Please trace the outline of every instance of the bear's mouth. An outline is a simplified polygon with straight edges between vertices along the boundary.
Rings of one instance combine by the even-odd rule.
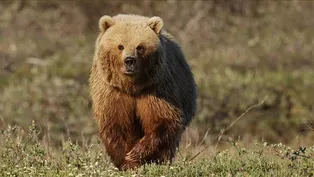
[[[124,74],[127,75],[135,75],[136,73],[137,72],[133,71],[127,70],[129,71],[125,71]]]
[[[129,76],[135,75],[137,72],[138,71],[134,68],[128,68],[122,67],[121,70],[122,73]]]

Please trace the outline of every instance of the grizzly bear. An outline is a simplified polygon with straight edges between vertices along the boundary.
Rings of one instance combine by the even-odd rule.
[[[93,113],[98,123],[99,135],[104,144],[106,151],[114,165],[121,170],[133,169],[147,163],[171,163],[175,155],[182,134],[185,128],[191,121],[196,109],[196,85],[190,68],[180,47],[173,37],[163,29],[163,22],[161,18],[156,16],[151,18],[135,15],[118,15],[113,17],[103,16],[99,21],[100,32],[96,41],[94,58],[90,76],[91,95],[93,103]]]

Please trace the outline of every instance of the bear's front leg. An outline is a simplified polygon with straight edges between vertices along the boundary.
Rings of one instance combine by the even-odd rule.
[[[147,162],[152,162],[152,161],[161,163],[167,161],[171,161],[175,154],[176,149],[182,132],[182,121],[180,111],[179,109],[169,103],[165,100],[149,95],[151,96],[142,96],[137,99],[137,107],[136,105],[137,114],[142,122],[142,126],[144,131],[144,137],[137,142],[134,146],[131,151],[126,154],[125,160],[122,166],[123,169],[133,168],[138,166]]]
[[[135,107],[133,98],[127,95],[111,92],[110,97],[108,96],[102,103],[102,105],[94,105],[97,106],[94,112],[95,115],[98,120],[99,131],[99,135],[105,147],[107,153],[115,166],[120,169],[124,161],[126,153],[131,150],[137,139],[139,138],[136,132],[134,122],[134,111]]]
[[[99,134],[102,141],[105,147],[106,151],[115,167],[120,168],[123,162],[128,148],[128,144],[126,140],[125,139],[125,133],[126,133],[119,124],[115,123],[104,122],[100,128]]]

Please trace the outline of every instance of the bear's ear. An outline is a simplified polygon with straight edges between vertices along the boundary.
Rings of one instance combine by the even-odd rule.
[[[151,18],[148,20],[148,26],[153,30],[159,35],[163,27],[163,20],[159,17],[155,16]]]
[[[101,32],[105,32],[108,28],[115,24],[114,19],[111,17],[106,15],[102,17],[101,17],[99,21],[99,28]]]

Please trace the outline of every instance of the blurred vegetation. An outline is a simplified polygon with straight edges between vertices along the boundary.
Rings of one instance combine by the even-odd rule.
[[[164,21],[166,30],[174,35],[182,47],[195,76],[198,87],[198,108],[196,117],[185,135],[184,139],[198,144],[208,130],[204,143],[208,143],[221,130],[252,105],[259,102],[268,95],[265,104],[251,111],[225,134],[229,136],[250,142],[254,139],[262,139],[272,142],[292,143],[297,137],[306,143],[313,143],[314,133],[311,128],[314,118],[314,67],[313,51],[314,47],[314,1],[257,1],[235,0],[189,1],[103,1],[99,0],[89,1],[82,0],[74,1],[47,1],[5,0],[0,2],[0,119],[0,128],[4,130],[7,124],[17,125],[26,129],[34,120],[41,130],[40,137],[48,139],[52,144],[59,144],[65,139],[80,142],[85,138],[97,136],[95,122],[92,117],[88,83],[89,72],[93,55],[95,39],[98,33],[98,20],[103,14],[114,15],[121,13],[133,13],[148,16],[160,16]]]

